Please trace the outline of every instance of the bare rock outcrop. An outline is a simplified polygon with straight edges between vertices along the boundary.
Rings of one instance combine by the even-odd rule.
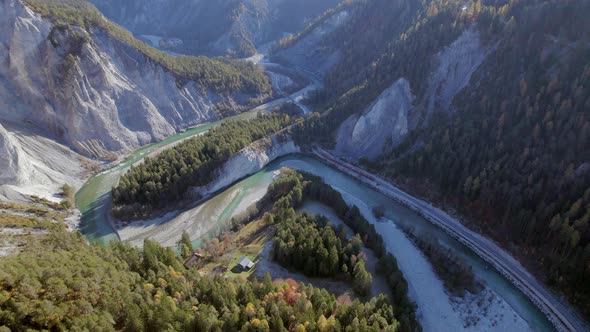
[[[324,39],[331,33],[347,22],[350,17],[350,13],[346,10],[342,10],[332,15],[324,21],[318,24],[288,48],[279,51],[272,55],[274,59],[281,62],[287,62],[290,66],[302,68],[315,73],[320,76],[324,75],[335,65],[340,61],[341,55],[339,48],[324,43]]]
[[[192,193],[202,196],[206,196],[211,194],[230,185],[239,179],[258,172],[271,162],[280,157],[301,151],[300,149],[288,135],[284,134],[275,134],[257,141],[251,144],[237,153],[228,160],[225,164],[215,171],[216,176],[214,180],[206,186],[193,188]]]
[[[0,156],[2,156],[0,159],[0,184],[5,184],[20,185],[25,184],[29,181],[28,171],[32,168],[24,153],[12,135],[0,124]]]
[[[78,188],[82,186],[84,177],[87,171],[82,164],[85,158],[66,147],[44,137],[23,131],[12,132],[0,124],[0,174],[0,199],[5,198],[12,200],[20,200],[19,195],[25,196],[33,195],[56,201],[63,199],[57,195],[60,191],[64,183]]]
[[[402,78],[387,89],[364,111],[354,115],[347,119],[338,130],[337,139],[336,153],[345,155],[354,158],[366,157],[372,159],[381,154],[385,146],[398,143],[409,131],[409,117],[412,110],[412,104],[413,98],[408,81]]]
[[[466,87],[470,80],[472,75],[485,59],[489,50],[483,49],[480,39],[479,33],[473,27],[463,32],[454,42],[437,55],[436,60],[437,65],[429,79],[429,86],[427,94],[427,109],[426,113],[427,120],[435,110],[442,111],[450,111],[453,99],[462,89]]]
[[[451,44],[433,57],[434,68],[428,79],[428,89],[422,100],[414,100],[410,88],[411,83],[402,78],[386,89],[382,93],[367,109],[353,115],[343,122],[338,131],[337,139],[336,154],[353,159],[358,159],[362,158],[375,159],[386,150],[396,146],[412,130],[421,125],[427,124],[433,112],[437,111],[448,112],[452,111],[452,103],[455,96],[469,84],[472,75],[479,67],[489,53],[489,49],[484,48],[481,43],[479,34],[473,27],[466,30]]]

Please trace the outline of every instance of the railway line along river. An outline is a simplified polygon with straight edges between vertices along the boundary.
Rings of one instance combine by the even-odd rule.
[[[519,290],[491,266],[476,255],[473,251],[415,212],[351,176],[331,167],[312,157],[297,154],[277,159],[260,171],[241,180],[194,207],[159,219],[140,223],[116,230],[110,220],[110,191],[120,177],[130,166],[139,162],[145,157],[189,137],[203,133],[211,128],[231,119],[245,119],[253,117],[260,111],[265,111],[290,99],[294,99],[317,87],[319,83],[315,80],[309,86],[287,97],[278,99],[236,116],[187,130],[162,141],[138,149],[126,157],[123,161],[107,170],[90,178],[76,195],[76,203],[82,214],[80,230],[91,242],[104,244],[114,240],[122,239],[134,245],[141,245],[144,238],[152,238],[167,246],[174,246],[185,229],[196,243],[218,233],[227,223],[231,217],[242,212],[264,195],[268,186],[282,167],[289,167],[318,175],[340,192],[348,203],[357,205],[370,222],[374,223],[377,229],[384,238],[388,250],[395,255],[409,285],[410,296],[416,302],[418,314],[425,331],[490,331],[494,330],[515,331],[553,331],[554,327],[541,311]],[[399,228],[412,227],[421,237],[429,237],[450,250],[471,266],[475,275],[485,286],[485,297],[470,300],[454,298],[445,291],[441,280],[434,272],[424,256]],[[374,207],[384,207],[384,218],[376,221],[371,212]]]
[[[395,255],[402,271],[408,280],[410,296],[417,303],[419,316],[425,331],[436,331],[445,326],[453,330],[480,331],[495,330],[493,323],[504,325],[506,331],[554,331],[553,326],[536,306],[521,292],[493,268],[466,247],[411,210],[355,179],[309,156],[293,155],[275,160],[259,172],[241,180],[200,205],[166,220],[154,221],[120,230],[121,237],[135,245],[140,245],[145,237],[155,239],[169,246],[174,246],[185,229],[194,240],[204,239],[217,232],[225,226],[231,217],[244,211],[249,205],[262,197],[268,186],[282,167],[288,167],[316,174],[342,193],[347,202],[357,205],[370,222],[374,223],[386,242],[388,250]],[[490,308],[490,319],[478,327],[464,327],[462,315],[475,308],[454,308],[463,306],[444,291],[441,280],[437,277],[423,256],[399,229],[401,225],[413,227],[420,235],[435,239],[464,260],[472,267],[475,274],[489,289],[489,296],[495,296],[498,314],[512,317],[495,316],[494,308]],[[100,207],[107,203],[89,204],[89,212],[97,211],[87,222],[93,222],[97,225],[86,225],[81,230],[90,240],[103,242],[120,237],[109,224]],[[101,174],[101,183],[115,181],[117,175],[127,167],[123,165],[120,169]],[[375,220],[370,212],[376,206],[385,207],[383,223]],[[108,192],[98,197],[103,198]]]

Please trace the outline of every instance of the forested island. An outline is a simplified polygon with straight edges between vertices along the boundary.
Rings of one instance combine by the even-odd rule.
[[[379,259],[377,272],[385,278],[390,288],[396,317],[400,322],[404,330],[410,331],[420,328],[415,316],[415,309],[407,294],[407,283],[397,265],[396,259],[390,254],[386,252],[382,237],[375,231],[375,227],[364,218],[356,206],[349,206],[344,200],[339,192],[323,182],[322,178],[309,174],[288,170],[270,186],[267,193],[259,205],[266,205],[270,201],[272,206],[270,218],[278,224],[277,235],[274,240],[275,257],[278,261],[312,275],[333,275],[339,272],[350,274],[354,289],[361,294],[366,294],[372,278],[365,270],[362,260],[353,259],[352,254],[357,253],[361,243],[371,249]],[[353,230],[356,234],[346,246],[338,248],[338,239],[332,227],[324,223],[328,221],[319,215],[313,222],[307,215],[295,213],[295,209],[301,206],[305,200],[318,201],[332,208],[345,224]],[[300,230],[296,236],[292,232],[302,227],[313,234],[304,241]],[[323,242],[336,242],[329,252]],[[294,254],[295,249],[299,252],[296,257],[307,258],[307,262],[297,261]],[[298,254],[302,251],[309,250],[310,255],[306,256]],[[324,232],[320,235],[318,229],[324,224]],[[340,271],[336,268],[340,264]]]
[[[205,185],[214,180],[215,175],[214,171],[221,166],[234,154],[252,142],[278,132],[294,122],[296,119],[280,113],[262,114],[251,120],[242,120],[225,122],[218,127],[212,129],[203,135],[186,140],[171,148],[164,151],[153,158],[145,158],[144,162],[136,167],[132,167],[120,180],[118,186],[113,189],[114,214],[119,217],[126,218],[137,218],[149,215],[153,209],[162,208],[183,198],[189,188]]]

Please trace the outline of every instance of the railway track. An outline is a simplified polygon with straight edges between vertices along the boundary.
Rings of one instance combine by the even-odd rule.
[[[316,147],[313,151],[315,156],[325,163],[350,175],[367,184],[383,194],[406,206],[433,224],[437,226],[469,248],[481,258],[491,265],[530,299],[547,317],[558,331],[578,332],[589,331],[585,322],[580,318],[565,304],[548,290],[522,267],[515,259],[497,245],[468,229],[453,218],[442,211],[421,200],[413,197],[387,182],[359,168],[338,159],[328,152]]]

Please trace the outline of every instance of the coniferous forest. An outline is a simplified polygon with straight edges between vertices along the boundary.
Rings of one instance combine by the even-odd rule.
[[[417,102],[424,97],[432,65],[428,59],[458,37],[465,29],[475,27],[482,38],[482,43],[493,50],[473,76],[470,84],[454,98],[450,112],[435,112],[427,122],[422,115],[419,124],[400,144],[365,166],[402,184],[409,190],[432,197],[440,197],[439,202],[464,213],[474,229],[486,232],[539,272],[554,289],[561,291],[586,315],[590,314],[590,242],[590,173],[588,164],[590,156],[590,26],[587,18],[590,8],[588,1],[477,1],[466,5],[467,10],[456,10],[464,4],[450,1],[416,2],[393,2],[388,6],[375,1],[359,9],[358,20],[333,33],[329,40],[347,45],[344,59],[326,76],[327,87],[312,99],[320,108],[329,110],[321,116],[310,118],[299,130],[312,133],[328,147],[333,146],[335,134],[340,123],[369,104],[387,87],[401,77],[408,79]],[[391,22],[383,29],[363,30],[363,37],[355,37],[355,22],[360,26],[370,17],[384,18],[385,10],[417,12],[419,17],[410,23]],[[295,133],[299,142],[306,145],[308,135]],[[425,113],[425,105],[416,103],[414,111]],[[375,50],[378,56],[366,54],[366,49]],[[393,34],[395,41],[387,41]],[[359,48],[358,43],[368,44]],[[383,30],[391,31],[385,36]]]
[[[274,283],[267,273],[262,280],[245,280],[220,276],[201,275],[197,269],[185,269],[182,256],[170,248],[164,248],[154,241],[145,240],[141,250],[116,241],[106,246],[87,244],[81,234],[58,229],[28,245],[25,251],[0,261],[0,324],[14,331],[31,329],[62,330],[112,330],[135,331],[172,330],[255,331],[332,331],[416,331],[420,328],[414,315],[414,307],[407,298],[407,285],[392,256],[376,250],[380,260],[378,273],[386,277],[391,289],[392,301],[383,295],[362,302],[358,300],[343,304],[325,290],[287,280]],[[339,273],[349,273],[355,290],[362,294],[366,292],[372,279],[359,255],[361,245],[369,245],[369,233],[378,243],[381,238],[354,207],[348,207],[339,193],[314,176],[286,170],[270,187],[259,206],[270,206],[269,214],[263,217],[276,221],[278,229],[275,239],[278,261],[299,268],[295,260],[303,255],[291,255],[284,241],[302,235],[298,230],[305,230],[307,241],[295,241],[295,245],[309,247],[309,256],[318,260],[307,273],[324,277]],[[324,217],[314,217],[293,211],[306,199],[319,200],[335,209],[350,228],[367,230],[345,241],[345,235],[337,235]],[[184,233],[178,243],[187,248],[193,245]],[[321,252],[326,243],[331,249],[324,257]],[[351,268],[340,270],[349,263]]]
[[[392,307],[384,297],[374,298],[364,303],[357,300],[350,304],[340,304],[327,291],[293,282],[273,283],[268,275],[262,280],[247,281],[222,277],[202,276],[195,270],[185,269],[179,256],[170,248],[164,248],[155,242],[146,240],[142,249],[133,248],[121,243],[114,243],[107,247],[87,245],[79,234],[59,232],[45,238],[17,256],[0,260],[0,325],[13,331],[46,330],[162,331],[167,330],[228,331],[342,330],[359,331],[396,331],[399,325],[393,314]]]
[[[590,174],[587,164],[590,158],[590,50],[584,38],[578,39],[578,31],[590,32],[590,26],[583,13],[590,6],[573,2],[569,5],[548,4],[532,11],[521,8],[513,29],[499,45],[497,51],[483,64],[490,70],[503,73],[503,80],[484,76],[474,78],[481,83],[476,87],[465,91],[456,98],[457,113],[451,115],[441,114],[427,127],[413,135],[390,155],[385,157],[377,167],[393,177],[429,178],[441,193],[456,199],[455,203],[480,226],[504,244],[514,243],[520,248],[516,253],[543,270],[549,284],[562,291],[586,313],[590,315],[590,265]],[[556,28],[563,17],[568,17],[569,26]],[[567,45],[565,49],[557,48],[556,43]],[[516,62],[512,59],[529,59],[525,62]],[[425,143],[416,149],[417,140]]]
[[[269,186],[267,193],[257,206],[270,206],[270,214],[266,216],[277,224],[277,234],[273,242],[275,259],[286,266],[294,268],[312,276],[329,276],[339,272],[349,275],[354,289],[359,295],[367,294],[372,282],[373,276],[366,271],[364,262],[354,255],[359,252],[361,243],[373,251],[379,260],[377,272],[388,284],[395,317],[400,322],[400,331],[413,331],[422,330],[416,316],[415,305],[408,297],[408,284],[397,264],[395,257],[386,251],[382,236],[376,232],[375,227],[364,218],[357,207],[348,205],[340,193],[318,177],[310,174],[293,171],[283,171],[282,175]],[[333,209],[337,216],[356,234],[344,247],[342,230],[336,233],[332,227],[325,224],[327,220],[321,216],[314,218],[304,213],[298,213],[294,210],[301,207],[305,200],[318,201]],[[340,264],[340,271],[336,272],[336,261]],[[308,255],[300,255],[304,251]]]

